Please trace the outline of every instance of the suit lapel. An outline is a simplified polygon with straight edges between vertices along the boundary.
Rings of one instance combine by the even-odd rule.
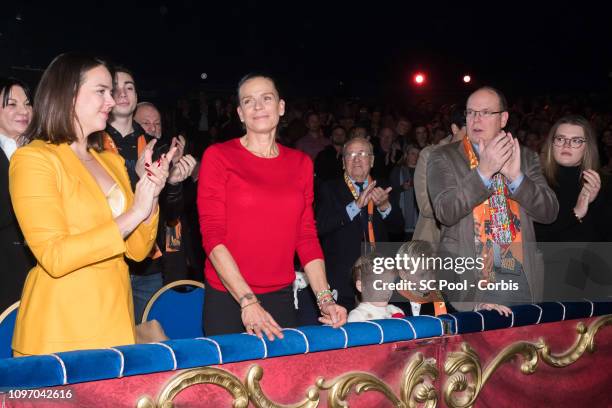
[[[116,173],[115,168],[109,163],[105,160],[104,156],[97,152],[93,150],[89,151],[95,158],[98,162],[105,170],[119,187],[120,187],[126,197],[128,197],[124,184],[121,181]]]
[[[0,171],[4,174],[6,173],[8,176],[9,161],[6,155],[2,149],[0,149]]]
[[[467,169],[469,169],[469,159],[467,155],[463,146],[463,144],[460,140],[459,142],[455,142],[456,144],[456,148],[459,155],[463,160],[465,163]],[[478,158],[478,155],[476,151],[475,151],[476,154]]]
[[[90,191],[90,193],[98,199],[106,201],[106,196],[94,178],[87,169],[81,162],[69,145],[65,143],[61,143],[57,148],[59,151],[59,157],[67,170],[74,177]]]
[[[345,182],[343,177],[339,179],[337,179],[337,186],[336,191],[339,191],[341,201],[345,207],[348,203],[349,203],[354,200],[354,198],[349,188]]]

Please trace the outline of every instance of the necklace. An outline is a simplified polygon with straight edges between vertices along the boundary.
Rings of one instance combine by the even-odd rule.
[[[250,152],[255,155],[259,157],[266,158],[273,158],[278,156],[278,147],[275,142],[271,148],[269,153],[258,152],[253,150],[248,147],[246,138],[245,137],[242,141],[243,146]]]

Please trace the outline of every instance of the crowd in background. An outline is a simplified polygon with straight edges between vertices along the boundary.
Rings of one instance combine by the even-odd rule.
[[[465,126],[465,99],[449,101],[438,106],[424,99],[415,105],[406,106],[379,101],[369,104],[355,98],[328,100],[313,98],[309,100],[287,100],[282,117],[275,130],[278,144],[305,152],[313,162],[314,182],[314,208],[319,207],[320,189],[325,182],[342,178],[345,173],[346,147],[350,140],[368,141],[372,147],[373,166],[371,172],[372,179],[389,184],[391,208],[401,209],[401,216],[388,218],[402,224],[389,229],[389,241],[404,242],[411,240],[420,216],[414,181],[420,153],[424,149],[450,140],[454,134],[452,125]],[[180,207],[176,207],[168,196],[170,188],[160,198],[161,216],[155,248],[162,249],[160,255],[165,263],[157,268],[155,273],[164,275],[148,293],[147,297],[164,283],[185,278],[202,280],[205,260],[196,198],[200,159],[209,146],[245,136],[244,119],[238,114],[236,96],[209,98],[201,91],[196,98],[180,98],[173,109],[159,109],[149,102],[129,98],[130,86],[135,87],[132,72],[119,70],[127,76],[120,96],[114,95],[115,100],[126,99],[125,122],[129,126],[122,132],[117,113],[104,131],[109,144],[104,150],[113,150],[112,138],[118,146],[127,135],[134,136],[133,157],[122,156],[129,162],[128,171],[133,189],[138,179],[138,159],[146,144],[157,141],[158,146],[177,148],[180,152],[170,166],[179,169],[169,174],[173,186],[180,185]],[[511,101],[507,110],[509,114],[505,130],[517,138],[521,146],[538,154],[545,168],[547,140],[553,140],[549,133],[558,119],[570,115],[583,115],[592,129],[596,148],[601,166],[591,163],[601,176],[601,190],[600,209],[610,205],[608,179],[612,172],[612,110],[596,108],[585,98],[548,97]],[[20,97],[22,121],[30,121],[32,98],[25,84],[13,83],[28,93]],[[0,90],[3,96],[2,115],[8,115],[13,107],[7,103],[11,87]],[[141,317],[146,299],[142,300],[135,321]],[[161,151],[155,153],[150,145],[150,157],[163,158]],[[182,174],[179,164],[181,157],[186,157]],[[179,261],[174,260],[176,251],[183,254]],[[579,189],[567,200],[572,204]],[[6,124],[0,121],[0,131],[5,130]],[[29,141],[18,140],[17,147]],[[134,273],[135,267],[130,264],[130,273]],[[605,216],[605,210],[598,210],[601,216]],[[136,139],[143,136],[143,145]],[[608,240],[609,235],[600,238]]]

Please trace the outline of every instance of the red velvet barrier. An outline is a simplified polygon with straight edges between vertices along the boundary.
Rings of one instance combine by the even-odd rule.
[[[536,341],[542,337],[554,353],[559,353],[569,348],[577,337],[575,328],[578,321],[590,322],[595,319],[576,320],[478,333],[362,347],[309,354],[227,364],[218,367],[232,373],[244,382],[249,367],[256,363],[263,368],[263,378],[260,383],[264,394],[275,403],[289,404],[303,400],[307,389],[320,377],[330,380],[350,371],[365,371],[374,375],[389,385],[398,397],[400,380],[404,367],[412,355],[417,351],[436,359],[440,376],[435,383],[439,398],[437,407],[445,407],[443,390],[447,377],[444,373],[444,364],[449,352],[458,351],[462,342],[467,342],[478,355],[483,368],[506,346],[519,341]],[[477,399],[475,407],[611,407],[612,401],[609,390],[612,383],[612,327],[603,327],[594,339],[598,350],[593,354],[587,353],[569,367],[553,368],[540,361],[534,374],[524,375],[519,371],[520,358],[505,364],[494,372]],[[5,394],[4,407],[135,407],[139,396],[148,395],[155,401],[160,390],[177,372],[165,372],[51,388],[72,392],[72,400],[55,399],[51,400],[39,399],[21,400],[11,399]],[[176,407],[231,407],[232,398],[226,390],[214,385],[194,385],[178,394],[174,400]],[[377,392],[369,392],[359,395],[352,392],[347,400],[351,407],[389,407],[394,406]],[[322,391],[320,407],[327,406],[327,392]]]
[[[493,407],[497,408],[506,407],[518,408],[527,407],[579,407],[598,408],[612,407],[612,327],[603,327],[595,337],[596,351],[592,354],[587,352],[573,364],[562,368],[553,368],[540,360],[535,373],[528,375],[522,374],[520,370],[521,356],[497,369],[484,387],[475,405],[476,408]],[[588,323],[596,319],[580,319],[572,321],[544,324],[537,326],[529,326],[447,337],[445,347],[446,351],[459,350],[461,342],[468,342],[477,353],[484,366],[507,345],[520,341],[536,342],[540,337],[549,345],[552,353],[560,353],[570,348],[576,339],[577,335],[575,329],[578,321]],[[439,406],[446,406],[442,397]]]

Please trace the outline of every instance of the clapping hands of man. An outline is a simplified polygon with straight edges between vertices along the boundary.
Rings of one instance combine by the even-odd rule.
[[[368,205],[369,201],[372,200],[374,204],[379,210],[384,211],[388,209],[390,205],[389,198],[389,194],[393,187],[389,187],[385,189],[376,186],[376,181],[372,181],[361,193],[356,201],[357,205],[360,209]]]
[[[518,140],[512,137],[511,133],[501,130],[494,138],[487,142],[481,139],[477,141],[479,152],[479,164],[478,169],[481,175],[489,179],[498,172],[507,177],[509,184],[521,176],[520,163],[520,146]]]
[[[193,172],[196,166],[197,162],[195,158],[188,154],[183,156],[186,142],[185,138],[181,135],[172,139],[171,148],[176,148],[176,153],[173,158],[171,167],[167,182],[170,184],[175,185],[187,179]]]

